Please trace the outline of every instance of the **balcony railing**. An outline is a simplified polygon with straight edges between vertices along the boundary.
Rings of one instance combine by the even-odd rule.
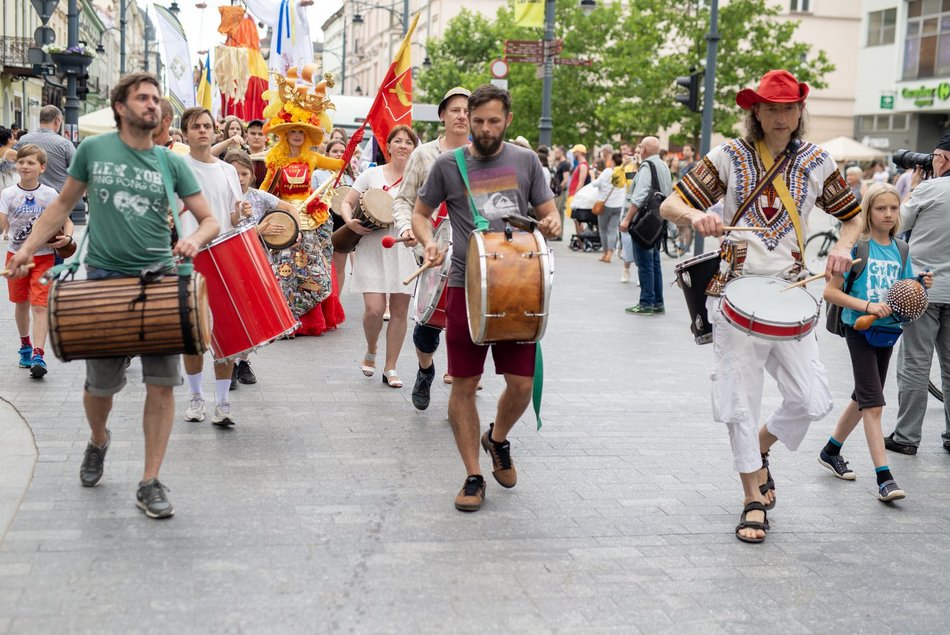
[[[28,49],[34,45],[32,38],[22,37],[9,37],[5,36],[0,38],[0,63],[4,66],[10,66],[25,67],[30,66],[28,55]]]

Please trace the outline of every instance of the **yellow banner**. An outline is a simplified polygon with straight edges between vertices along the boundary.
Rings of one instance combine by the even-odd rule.
[[[515,5],[514,14],[516,26],[532,28],[543,28],[544,24],[545,10],[545,0],[515,0]]]

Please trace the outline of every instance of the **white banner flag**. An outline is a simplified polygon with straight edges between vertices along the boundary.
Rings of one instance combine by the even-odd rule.
[[[272,28],[268,65],[270,70],[285,74],[287,69],[293,66],[299,67],[314,62],[313,45],[311,40],[307,7],[296,0],[243,0],[244,4],[257,20]]]
[[[153,5],[157,14],[157,21],[161,30],[165,53],[164,61],[169,92],[168,96],[177,114],[181,113],[184,109],[196,106],[195,93],[195,81],[193,68],[190,62],[190,52],[184,30],[177,18],[166,8],[157,3]]]

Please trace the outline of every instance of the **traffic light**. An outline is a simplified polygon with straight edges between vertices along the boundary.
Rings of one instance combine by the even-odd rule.
[[[699,112],[702,110],[699,93],[700,85],[700,79],[703,75],[703,71],[697,71],[693,66],[690,70],[690,75],[676,78],[676,86],[686,88],[686,94],[681,93],[676,95],[676,101],[683,104],[692,112]]]
[[[88,85],[89,75],[87,71],[81,75],[77,76],[77,98],[83,101],[87,98],[88,92]]]

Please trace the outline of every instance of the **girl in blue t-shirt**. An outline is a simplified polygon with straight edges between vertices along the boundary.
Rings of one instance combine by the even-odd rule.
[[[836,275],[826,286],[823,298],[828,302],[843,307],[842,320],[853,367],[854,387],[850,402],[841,415],[833,433],[819,455],[818,462],[840,479],[855,480],[855,474],[840,454],[841,446],[859,422],[863,420],[865,434],[876,474],[879,500],[887,502],[903,499],[906,495],[897,485],[887,464],[881,424],[882,411],[885,404],[883,389],[893,345],[882,347],[872,346],[864,332],[855,330],[853,326],[858,317],[868,314],[878,317],[873,326],[900,329],[900,322],[893,317],[891,308],[884,302],[890,287],[899,280],[914,277],[909,256],[902,260],[896,237],[900,224],[900,200],[897,190],[889,184],[874,184],[866,192],[862,201],[864,228],[861,239],[868,242],[868,256],[862,272],[854,279],[849,294],[843,290],[849,276]],[[923,285],[928,288],[932,285],[932,274],[928,273],[923,276]]]

